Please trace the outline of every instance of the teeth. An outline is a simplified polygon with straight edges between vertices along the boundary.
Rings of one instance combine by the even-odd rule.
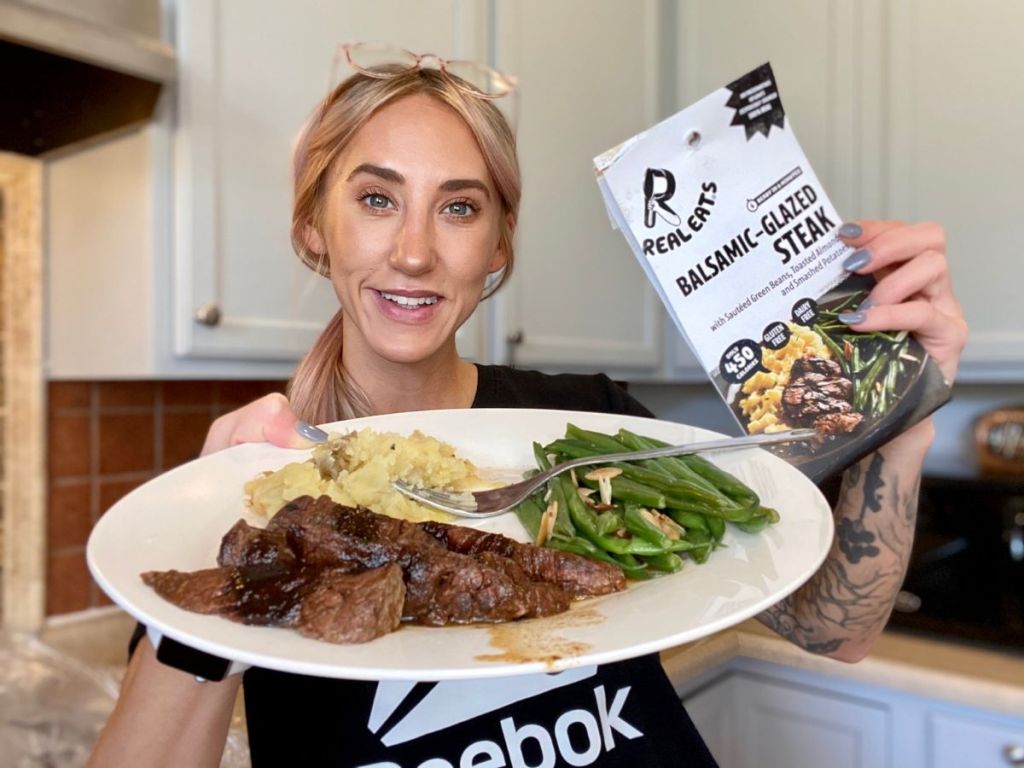
[[[409,297],[392,294],[382,291],[380,293],[384,298],[403,306],[414,307],[418,306],[435,304],[438,300],[438,296],[422,297]]]

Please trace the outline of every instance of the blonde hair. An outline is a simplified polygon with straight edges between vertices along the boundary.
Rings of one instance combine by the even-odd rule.
[[[513,234],[522,189],[514,135],[503,115],[490,101],[467,94],[444,75],[434,69],[421,69],[376,79],[360,73],[349,77],[328,95],[304,128],[293,155],[294,197],[291,236],[293,248],[303,263],[323,276],[330,276],[328,254],[311,252],[308,242],[310,227],[321,232],[325,199],[334,161],[377,110],[398,99],[416,94],[427,94],[453,109],[464,121],[474,135],[502,205],[499,246],[506,259],[503,270],[483,298],[492,295],[509,277],[513,263]],[[292,408],[300,418],[315,424],[371,414],[372,404],[345,373],[342,363],[343,310],[339,309],[296,369],[287,391]]]

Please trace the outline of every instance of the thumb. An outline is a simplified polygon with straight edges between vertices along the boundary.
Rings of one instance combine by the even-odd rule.
[[[312,448],[316,443],[302,436],[296,429],[299,421],[286,398],[282,395],[274,398],[268,403],[264,421],[262,425],[263,439],[278,447],[298,449]]]

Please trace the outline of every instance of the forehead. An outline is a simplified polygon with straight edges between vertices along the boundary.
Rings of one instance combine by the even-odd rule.
[[[368,163],[391,168],[406,176],[417,173],[430,174],[445,178],[466,177],[478,178],[490,184],[486,164],[474,135],[462,117],[450,107],[427,95],[417,94],[399,99],[380,108],[356,134],[338,159],[338,169],[344,177],[359,164]]]

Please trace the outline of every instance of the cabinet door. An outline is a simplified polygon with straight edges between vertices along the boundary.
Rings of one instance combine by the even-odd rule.
[[[1024,765],[1024,722],[1018,720],[1015,726],[1004,722],[956,714],[932,713],[928,718],[928,764],[934,768],[961,768],[966,765],[975,768],[1005,768],[1016,765]]]
[[[732,768],[737,765],[736,758],[737,735],[736,731],[735,702],[736,680],[732,675],[721,678],[695,694],[684,699],[685,708],[708,748],[721,768]]]
[[[537,367],[624,371],[653,370],[661,362],[661,313],[659,301],[622,236],[612,229],[593,175],[593,157],[657,122],[660,80],[658,27],[660,4],[652,0],[625,3],[614,0],[496,0],[496,60],[498,67],[520,77],[518,146],[525,188],[517,233],[515,275],[498,300],[503,324],[496,336],[521,334],[521,341],[514,349],[515,363]]]
[[[1020,287],[1024,279],[1024,228],[1020,227],[1021,195],[1020,174],[1024,164],[1024,71],[1020,57],[1021,29],[1024,25],[1024,3],[984,0],[968,3],[909,0],[889,4],[891,78],[889,85],[892,138],[890,177],[892,216],[909,220],[927,219],[943,223],[947,230],[947,251],[955,288],[963,305],[971,330],[960,378],[990,378],[985,368],[1002,363],[1018,381],[1024,371],[1024,326],[1020,319]]]
[[[175,352],[200,357],[295,360],[302,355],[338,307],[329,282],[304,268],[293,254],[289,239],[291,196],[290,150],[301,126],[326,91],[336,45],[350,41],[389,41],[416,51],[463,58],[482,58],[487,34],[483,0],[393,0],[326,2],[303,0],[287,3],[245,0],[179,0],[176,16],[176,35],[179,58],[178,124],[175,142],[176,268]],[[214,326],[196,322],[196,312],[205,305],[216,306],[220,319]],[[468,351],[477,352],[480,333],[471,329]]]
[[[746,768],[791,768],[795,766],[828,766],[832,768],[879,768],[892,765],[890,745],[889,709],[885,704],[813,688],[789,685],[741,675],[737,679],[735,702],[735,721],[737,725],[737,765]]]

